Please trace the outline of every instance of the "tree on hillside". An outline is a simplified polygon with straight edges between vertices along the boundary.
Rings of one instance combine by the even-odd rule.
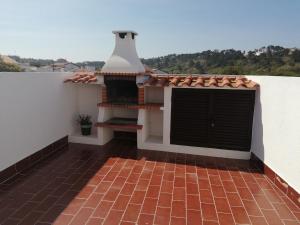
[[[0,72],[20,72],[22,71],[20,67],[16,65],[12,64],[9,64],[2,61],[4,60],[0,59]]]

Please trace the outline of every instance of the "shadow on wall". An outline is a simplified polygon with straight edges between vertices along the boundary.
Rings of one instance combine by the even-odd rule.
[[[257,89],[256,94],[255,105],[253,122],[252,137],[252,142],[251,153],[256,154],[254,155],[260,159],[260,160],[264,162],[264,151],[263,134],[263,130],[262,113],[262,109],[260,93],[262,91],[259,89]]]

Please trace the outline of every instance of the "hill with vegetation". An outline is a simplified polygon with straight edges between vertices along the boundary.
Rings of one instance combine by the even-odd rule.
[[[296,48],[286,48],[278,46],[269,46],[247,52],[233,49],[223,50],[209,50],[197,53],[189,54],[172,54],[165,56],[146,59],[142,59],[142,62],[152,68],[168,73],[181,74],[179,73],[202,74],[226,74],[241,75],[245,74],[260,75],[295,76],[300,76],[300,49]],[[22,58],[18,56],[8,56],[20,64],[25,63],[37,67],[45,66],[60,62],[68,62],[64,59],[57,59],[59,60],[46,59]],[[104,64],[104,61],[87,61],[75,63],[81,67],[94,67],[99,71]],[[22,71],[19,66],[6,63],[0,60],[0,71]]]
[[[4,61],[0,56],[0,72],[21,72],[22,70],[18,65]]]
[[[239,74],[268,75],[299,76],[300,76],[300,49],[294,48],[286,48],[278,46],[270,46],[246,52],[232,49],[226,50],[217,50],[211,51],[211,50],[190,54],[173,54],[161,57],[157,57],[148,59],[142,59],[143,63],[153,68],[155,68],[168,73],[198,73],[203,74],[207,73],[212,74]]]

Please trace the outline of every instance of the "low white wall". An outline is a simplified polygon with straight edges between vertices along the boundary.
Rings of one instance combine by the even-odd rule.
[[[149,122],[148,120],[149,128],[149,135],[158,136],[163,136],[163,112],[162,112],[159,110],[150,110],[148,111],[149,115]]]
[[[160,87],[146,87],[145,90],[145,97],[146,103],[162,103],[164,100],[164,89]]]
[[[55,141],[69,134],[74,129],[73,122],[77,106],[76,89],[73,85],[63,83],[64,78],[71,75],[68,73],[2,73],[0,75],[0,100],[1,104],[0,113],[0,171],[6,168],[20,160],[32,154]]]
[[[254,116],[253,127],[252,152],[296,190],[300,193],[300,77],[284,77],[262,76],[248,76],[248,78],[257,82],[260,84],[260,88],[256,96],[256,104]]]
[[[101,98],[100,85],[94,84],[74,84],[70,83],[69,85],[76,86],[77,88],[77,110],[78,114],[86,114],[91,116],[91,119],[94,125],[97,121],[98,119],[98,108],[97,104],[100,102]],[[80,133],[80,125],[75,123],[77,122],[75,121],[73,122],[77,125],[75,133],[77,134]],[[96,133],[97,128],[94,126],[92,128],[92,133]]]

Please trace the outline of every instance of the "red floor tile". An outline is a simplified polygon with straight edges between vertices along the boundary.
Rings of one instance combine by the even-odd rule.
[[[265,218],[263,217],[249,216],[251,223],[255,225],[268,225],[268,223],[267,223]]]
[[[214,197],[226,197],[224,189],[222,186],[211,186],[211,189]]]
[[[110,148],[95,150],[88,149],[83,145],[67,151],[40,164],[29,172],[17,179],[0,185],[0,224],[34,224],[38,225],[83,224],[122,224],[126,225],[147,224],[158,224],[169,225],[174,224],[203,225],[251,224],[255,225],[266,224],[270,225],[283,224],[287,225],[300,224],[300,209],[292,202],[256,168],[252,168],[246,160],[220,159],[180,154],[166,153],[155,151],[137,150],[133,144],[120,142],[115,142]]]
[[[122,195],[120,194],[114,203],[113,207],[112,208],[112,209],[121,210],[125,210],[130,199],[130,196],[124,195]]]
[[[186,215],[186,211],[185,202],[183,201],[173,201],[172,204],[172,212],[171,216],[176,217],[185,217]]]
[[[103,194],[93,193],[89,198],[84,205],[84,207],[87,207],[96,208],[96,207],[99,203],[103,197]]]
[[[187,194],[199,194],[198,187],[198,185],[194,183],[186,183],[186,190]]]
[[[262,216],[261,210],[260,209],[254,200],[243,200],[243,204],[248,214],[248,215],[255,216]]]
[[[216,208],[217,212],[222,213],[231,213],[231,211],[228,203],[227,198],[214,198]]]
[[[199,195],[187,195],[186,199],[187,198],[186,202],[187,200],[187,209],[198,210],[200,210],[200,204]]]
[[[69,223],[73,218],[74,217],[70,215],[66,215],[62,214],[60,215],[55,219],[54,224],[55,225],[64,225]]]
[[[144,200],[146,193],[146,191],[134,191],[134,192],[130,201],[130,203],[137,204],[142,204]]]
[[[153,214],[155,214],[156,209],[158,200],[157,199],[149,198],[145,198],[145,201],[142,208],[142,213]]]
[[[150,180],[144,179],[140,179],[137,184],[136,187],[136,189],[134,190],[141,191],[146,191],[150,182]]]
[[[213,204],[214,203],[212,194],[211,190],[200,190],[200,202],[203,203],[209,203]]]
[[[136,224],[143,225],[152,225],[154,220],[154,215],[144,214],[140,214],[138,221],[138,223]]]
[[[158,206],[161,207],[171,207],[172,198],[172,194],[166,193],[162,193],[159,195]]]
[[[189,183],[193,183],[197,184],[198,178],[196,173],[187,173],[186,176],[186,182]]]
[[[183,177],[175,177],[174,186],[175,187],[185,187],[185,178]]]
[[[237,192],[236,186],[235,185],[233,181],[229,180],[224,180],[226,181],[222,181],[224,189],[226,193],[229,192]]]
[[[114,181],[111,186],[111,188],[112,188],[116,189],[121,190],[121,189],[124,185],[126,180],[126,178],[118,176]]]
[[[235,225],[235,224],[232,214],[226,213],[218,213],[219,223],[222,225]]]
[[[116,225],[120,224],[120,223],[123,213],[124,212],[120,211],[112,209],[109,213],[105,220],[103,224],[106,225]]]
[[[104,220],[100,218],[90,218],[87,223],[86,225],[101,225],[102,224]]]
[[[281,219],[290,220],[296,220],[296,218],[293,214],[288,208],[286,205],[287,204],[278,203],[274,203],[273,205],[278,214]]]
[[[105,218],[111,208],[113,204],[113,202],[105,201],[101,201],[97,208],[96,209],[93,214],[93,217],[96,217]]]
[[[86,201],[83,199],[73,199],[67,206],[63,211],[63,213],[73,215],[75,215],[79,210],[84,203]]]
[[[138,217],[139,214],[141,209],[141,205],[131,204],[129,204],[126,210],[122,220],[124,221],[135,222],[137,221]]]
[[[262,212],[264,216],[268,222],[268,223],[274,225],[272,224],[277,225],[282,225],[283,223],[280,219],[275,210],[268,210],[262,209]]]
[[[134,190],[136,185],[131,183],[125,183],[120,193],[121,194],[126,195],[130,195],[132,194]]]
[[[232,207],[231,209],[236,223],[241,224],[249,224],[250,222],[250,221],[245,209],[242,207]]]
[[[150,183],[151,187],[153,185],[161,185],[162,179],[162,175],[159,175],[153,174],[151,178]]]
[[[199,210],[187,210],[187,225],[200,225],[202,222],[201,211]]]
[[[115,200],[117,197],[120,191],[119,189],[111,188],[110,188],[105,195],[104,194],[103,200],[108,201],[115,201]]]
[[[185,188],[183,188],[175,187],[173,193],[173,200],[175,200],[184,201],[185,199],[186,192]]]
[[[203,225],[221,225],[216,221],[211,221],[203,220],[202,223],[203,221]]]
[[[20,220],[22,221],[18,224],[21,225],[35,224],[38,220],[43,214],[40,212],[32,211],[34,212],[31,212],[25,216],[23,220]]]
[[[202,216],[204,220],[213,220],[217,221],[218,220],[216,211],[215,206],[214,204],[201,203]]]
[[[171,221],[170,224],[173,225],[186,225],[186,218],[171,217]]]
[[[160,225],[164,225],[169,224],[171,216],[170,217],[171,212],[171,208],[162,208],[158,207],[155,214],[155,218],[154,223]]]
[[[158,198],[160,190],[160,186],[156,185],[155,186],[151,185],[150,185],[147,191],[146,196],[146,197],[157,198]]]
[[[106,181],[102,181],[97,187],[95,191],[97,193],[103,193],[107,192],[110,187],[112,183],[113,182]]]
[[[264,195],[254,195],[254,198],[261,209],[273,209],[273,206],[272,205]]]
[[[199,179],[198,182],[199,189],[202,190],[200,189],[210,190],[210,183],[208,179]]]
[[[209,175],[209,178],[211,185],[220,186],[222,186],[222,183],[220,177],[217,175]]]
[[[173,191],[174,182],[170,181],[162,181],[161,188],[161,192],[163,193],[167,192],[165,193],[172,193]]]
[[[78,213],[73,219],[70,224],[71,225],[81,225],[86,223],[86,222],[89,218],[93,212],[93,209],[89,208],[82,208]]]

